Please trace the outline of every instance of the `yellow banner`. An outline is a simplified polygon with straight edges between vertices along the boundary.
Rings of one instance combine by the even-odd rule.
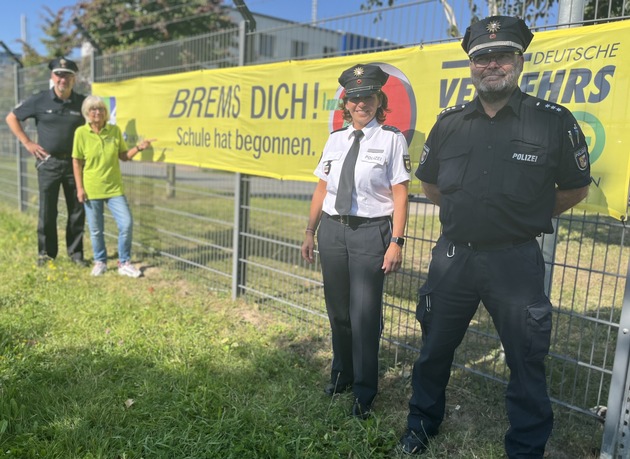
[[[143,152],[140,159],[190,165],[289,180],[316,181],[313,173],[329,133],[343,126],[341,112],[336,108],[343,91],[336,80],[343,70],[358,63],[377,63],[391,75],[384,89],[391,101],[386,123],[398,127],[406,135],[415,172],[425,138],[442,109],[472,100],[475,94],[465,54],[457,42],[354,56],[201,71],[129,80],[123,82],[94,84],[93,93],[102,96],[110,106],[113,121],[121,127],[131,145],[143,138],[157,138],[154,148]],[[520,85],[525,92],[571,109],[587,137],[592,167],[592,181],[589,197],[580,207],[625,220],[630,176],[630,82],[630,20],[615,23],[537,33],[528,51]],[[419,192],[418,180],[413,180],[412,191]]]

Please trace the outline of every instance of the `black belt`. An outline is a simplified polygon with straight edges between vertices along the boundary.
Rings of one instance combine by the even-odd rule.
[[[454,242],[454,245],[468,248],[474,251],[493,251],[511,248],[528,243],[535,239],[516,239],[516,240],[504,242],[493,242],[483,243],[465,242],[461,243],[457,242]]]
[[[328,218],[341,223],[348,226],[354,226],[366,223],[388,220],[390,220],[390,216],[384,216],[372,218],[361,217],[349,215],[333,215],[325,214]]]

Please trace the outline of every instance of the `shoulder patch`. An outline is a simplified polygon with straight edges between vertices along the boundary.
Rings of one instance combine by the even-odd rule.
[[[438,118],[440,118],[449,114],[458,112],[462,110],[466,107],[467,104],[461,104],[454,106],[448,107],[444,109],[439,113]]]
[[[387,125],[381,125],[381,127],[383,130],[390,131],[397,133],[400,133],[400,130],[397,128],[393,126]]]
[[[343,127],[338,129],[331,132],[331,134],[338,132],[340,132],[348,129],[349,127],[349,125],[347,125]]]
[[[404,166],[407,173],[411,172],[411,162],[410,155],[406,154],[407,155],[403,155]]]
[[[574,155],[577,166],[580,171],[585,171],[589,164],[589,158],[587,148],[586,146],[582,146],[581,148],[574,152]]]

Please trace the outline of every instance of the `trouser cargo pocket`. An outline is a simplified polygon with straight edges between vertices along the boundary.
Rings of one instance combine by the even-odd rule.
[[[527,306],[527,337],[528,347],[526,355],[526,360],[541,360],[545,358],[549,351],[552,325],[552,306],[549,300],[545,298],[544,300]]]

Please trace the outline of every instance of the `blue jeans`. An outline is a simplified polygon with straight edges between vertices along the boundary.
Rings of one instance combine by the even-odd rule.
[[[125,195],[104,199],[93,199],[85,202],[85,210],[88,223],[90,230],[90,236],[94,254],[94,260],[98,262],[107,262],[107,250],[105,245],[104,230],[104,207],[106,203],[118,227],[118,256],[120,263],[130,262],[133,224],[132,216]]]

